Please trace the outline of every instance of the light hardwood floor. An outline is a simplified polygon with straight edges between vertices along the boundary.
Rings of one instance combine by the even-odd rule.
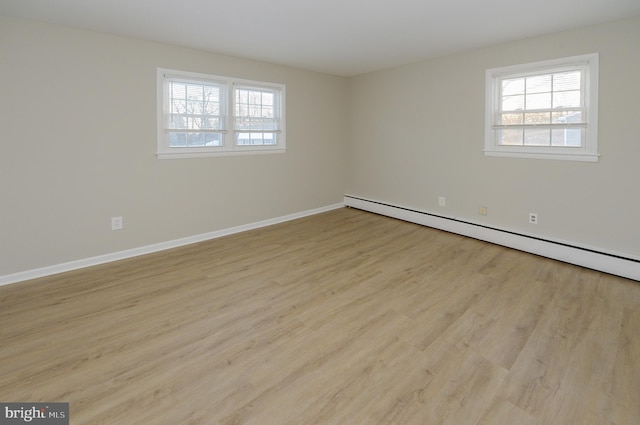
[[[628,425],[640,424],[640,283],[354,209],[341,209],[311,217],[164,252],[0,288],[0,401],[69,401],[71,424],[167,424],[285,424]]]

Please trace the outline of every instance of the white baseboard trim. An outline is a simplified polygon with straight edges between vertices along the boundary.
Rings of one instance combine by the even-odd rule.
[[[454,233],[462,235],[572,264],[635,280],[640,282],[640,260],[626,257],[621,255],[602,252],[595,249],[577,246],[569,243],[542,239],[534,236],[520,234],[507,230],[461,220],[403,207],[365,199],[346,194],[343,202],[347,206]]]
[[[6,275],[0,276],[0,286],[52,275],[124,259],[152,253],[182,246],[213,239],[233,234],[268,226],[285,222],[321,213],[344,207],[343,202],[331,205],[275,218],[206,233],[131,249],[74,261]]]

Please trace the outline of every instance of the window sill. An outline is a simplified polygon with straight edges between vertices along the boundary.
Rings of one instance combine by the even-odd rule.
[[[532,152],[495,151],[491,150],[484,150],[485,156],[521,158],[540,159],[562,160],[586,162],[598,162],[599,158],[599,154],[583,153],[554,153]]]
[[[286,153],[286,149],[265,149],[259,150],[242,150],[232,151],[210,152],[189,152],[177,153],[173,152],[169,153],[157,152],[156,154],[158,159],[181,159],[196,158],[211,157],[234,156],[250,155],[271,154],[279,154]]]

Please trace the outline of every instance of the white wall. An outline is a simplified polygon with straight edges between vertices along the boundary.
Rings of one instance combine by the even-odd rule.
[[[280,66],[143,41],[0,17],[0,113],[1,133],[0,176],[0,276],[98,256],[310,210],[341,202],[346,178],[346,79]],[[287,84],[287,154],[195,159],[163,160],[156,159],[156,67],[169,68]],[[124,216],[124,230],[110,231],[111,216]]]
[[[637,127],[640,111],[640,17],[632,19],[500,45],[355,77],[351,82],[350,109],[351,114],[348,194],[389,204],[403,206],[522,233],[640,259],[640,133]],[[483,155],[485,69],[594,52],[600,52],[599,150],[601,157],[597,163],[487,157]],[[528,224],[528,212],[539,213],[539,225]],[[438,196],[446,196],[447,207],[438,207]],[[488,206],[488,216],[479,216],[479,206]]]

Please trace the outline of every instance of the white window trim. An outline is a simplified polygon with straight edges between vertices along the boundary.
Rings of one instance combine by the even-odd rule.
[[[286,126],[285,117],[286,93],[284,84],[272,83],[261,81],[257,81],[162,68],[157,68],[157,159],[195,158],[221,156],[286,153]],[[198,80],[224,85],[225,107],[225,123],[223,132],[225,141],[224,146],[198,147],[169,147],[168,134],[166,130],[166,115],[167,105],[165,93],[167,84],[165,76],[183,78],[189,80]],[[234,98],[234,89],[236,85],[259,88],[265,88],[274,89],[280,93],[279,105],[280,109],[279,126],[277,144],[268,146],[260,145],[236,145],[233,122],[235,109]]]
[[[597,162],[599,157],[597,145],[598,129],[598,89],[599,57],[598,53],[589,54],[543,61],[490,69],[485,72],[485,137],[484,152],[486,156],[566,160],[593,162]],[[497,144],[497,132],[494,128],[496,113],[498,109],[498,92],[497,83],[498,79],[507,75],[524,75],[548,70],[550,73],[559,68],[574,66],[586,66],[585,79],[585,106],[587,110],[587,127],[585,133],[585,142],[581,148],[572,148],[537,146],[505,146]]]

